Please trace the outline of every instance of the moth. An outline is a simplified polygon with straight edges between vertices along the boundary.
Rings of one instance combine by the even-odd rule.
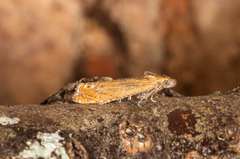
[[[165,88],[171,88],[175,86],[176,86],[177,82],[176,80],[169,77],[165,75],[157,75],[151,72],[147,71],[146,71],[143,76],[118,79],[113,80],[110,78],[107,80],[98,81],[92,82],[85,82],[87,83],[80,82],[76,85],[75,90],[75,91],[72,96],[72,100],[73,102],[85,104],[90,103],[94,103],[103,104],[108,103],[112,101],[117,101],[117,100],[121,101],[121,99],[128,97],[130,100],[132,95],[138,95],[138,98],[140,98],[140,101],[138,102],[138,106],[140,106],[140,104],[143,100],[147,100],[150,96],[152,102],[157,102],[153,100],[153,95],[159,91]]]
[[[85,83],[101,81],[108,81],[113,79],[110,77],[103,77],[95,76],[97,77],[87,78],[83,78],[78,81],[74,82],[75,83],[70,83],[66,86],[57,91],[57,92],[46,99],[40,103],[42,105],[58,103],[58,104],[67,103],[71,103],[73,102],[72,99],[74,93],[77,85],[80,83]]]

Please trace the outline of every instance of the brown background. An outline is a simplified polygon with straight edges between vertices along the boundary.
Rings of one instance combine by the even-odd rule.
[[[108,0],[102,1],[76,0],[22,1],[10,0],[0,2],[0,104],[14,104],[39,103],[62,87],[83,77],[108,76],[115,78],[137,76],[143,75],[146,70],[159,74],[164,73],[177,80],[178,84],[175,90],[184,95],[201,95],[219,91],[224,92],[233,88],[239,86],[240,70],[240,1],[216,0],[196,0],[192,1],[186,0],[179,1],[171,0],[167,1],[161,0],[150,1],[146,0],[135,0],[131,1],[125,0]]]

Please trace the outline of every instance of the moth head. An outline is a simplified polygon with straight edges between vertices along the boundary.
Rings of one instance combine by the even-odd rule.
[[[162,84],[162,87],[165,88],[170,88],[176,86],[177,82],[175,79],[168,78],[164,80]]]

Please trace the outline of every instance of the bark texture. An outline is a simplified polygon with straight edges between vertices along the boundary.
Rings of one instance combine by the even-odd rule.
[[[138,100],[134,98],[131,100],[122,100],[122,102],[113,102],[101,105],[66,104],[36,105],[0,105],[0,116],[16,117],[20,119],[19,123],[12,125],[0,125],[0,158],[22,157],[18,154],[28,148],[27,141],[38,141],[37,136],[37,132],[53,133],[59,130],[59,135],[65,139],[61,142],[70,158],[165,158],[198,158],[236,158],[240,156],[240,88],[239,87],[223,94],[216,92],[210,95],[204,96],[189,97],[179,96],[163,96],[158,93],[154,97],[155,103],[149,100],[143,102],[141,107],[137,106]]]

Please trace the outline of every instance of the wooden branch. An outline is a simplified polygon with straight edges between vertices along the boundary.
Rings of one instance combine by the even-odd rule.
[[[12,118],[20,118],[19,122],[15,124],[5,122],[6,125],[0,125],[0,157],[5,158],[17,157],[22,158],[20,154],[25,150],[30,149],[30,145],[36,141],[41,145],[40,136],[44,133],[53,133],[58,134],[63,138],[58,142],[62,144],[69,158],[101,158],[190,158],[194,156],[201,158],[236,158],[240,156],[240,87],[223,94],[218,92],[207,96],[185,97],[169,97],[158,94],[154,96],[155,103],[150,100],[144,101],[141,108],[137,105],[138,99],[124,100],[120,103],[116,102],[101,105],[81,104],[62,104],[40,105],[18,105],[0,106],[0,117],[6,116]],[[54,152],[51,156],[61,156]]]

